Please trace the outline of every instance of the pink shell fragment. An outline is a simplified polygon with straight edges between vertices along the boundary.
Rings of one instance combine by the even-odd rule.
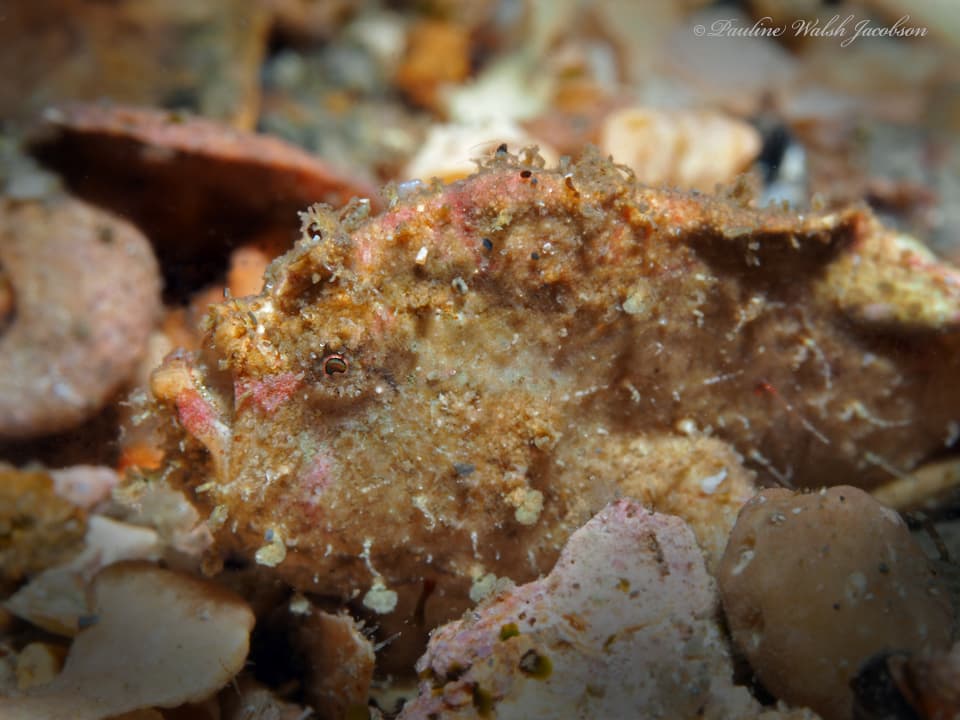
[[[475,718],[492,714],[502,718],[693,717],[706,705],[718,717],[742,717],[755,713],[756,705],[744,689],[731,685],[732,668],[714,617],[716,592],[690,528],[679,518],[650,512],[632,500],[620,500],[608,506],[571,537],[555,567],[547,577],[497,594],[463,619],[442,627],[433,634],[426,654],[416,665],[421,677],[420,696],[405,706],[400,718]]]

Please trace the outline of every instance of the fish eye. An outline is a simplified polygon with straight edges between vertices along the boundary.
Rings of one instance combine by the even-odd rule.
[[[348,370],[348,361],[341,353],[334,353],[324,357],[321,364],[324,374],[331,376],[344,373]]]

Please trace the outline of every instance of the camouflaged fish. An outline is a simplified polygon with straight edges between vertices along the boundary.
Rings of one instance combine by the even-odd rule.
[[[959,429],[960,274],[910,239],[882,227],[865,207],[809,214],[753,209],[736,193],[715,197],[643,187],[620,167],[594,156],[550,170],[532,153],[517,157],[501,151],[474,175],[456,183],[394,187],[385,212],[372,218],[359,201],[338,216],[317,206],[304,214],[303,239],[269,268],[263,293],[212,307],[207,348],[201,355],[174,354],[154,375],[153,389],[163,415],[172,418],[169,471],[209,513],[222,552],[253,559],[302,589],[356,601],[389,619],[428,628],[456,615],[500,576],[523,582],[549,570],[569,535],[614,497],[627,496],[689,520],[712,563],[755,479],[791,486],[849,483],[868,488],[896,477],[956,440]]]

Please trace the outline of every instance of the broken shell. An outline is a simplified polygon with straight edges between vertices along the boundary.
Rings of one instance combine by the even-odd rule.
[[[180,490],[174,489],[161,477],[135,477],[127,480],[114,494],[114,499],[125,511],[124,519],[129,523],[154,529],[167,553],[167,561],[173,560],[169,555],[179,555],[179,561],[187,560],[198,564],[200,559],[212,542],[210,527]]]
[[[50,682],[18,696],[0,699],[0,712],[6,720],[56,720],[67,717],[76,720],[99,720],[142,708],[157,707],[167,708],[206,699],[229,681],[244,666],[254,617],[246,603],[213,583],[145,564],[120,562],[99,573],[93,585],[94,623],[76,637],[67,657],[63,671]]]
[[[42,160],[64,174],[70,187],[79,195],[133,219],[153,241],[168,277],[168,291],[181,291],[184,284],[195,289],[213,279],[211,270],[196,267],[204,264],[220,267],[227,248],[242,240],[290,226],[290,219],[311,202],[321,201],[339,207],[355,196],[369,198],[373,208],[380,203],[374,187],[334,170],[313,155],[278,138],[236,130],[207,119],[151,109],[92,105],[70,105],[47,115],[45,133],[38,138],[33,150]],[[203,228],[203,242],[197,242],[197,228]]]
[[[875,499],[882,504],[900,511],[921,510],[928,509],[942,505],[946,499],[956,494],[960,486],[960,460],[953,458],[923,465],[908,475],[896,478],[890,482],[875,489],[872,493]]]
[[[304,656],[307,670],[304,686],[305,699],[324,720],[359,717],[365,713],[374,669],[375,656],[373,646],[356,621],[348,615],[327,613],[312,607],[308,615],[297,623],[295,645]]]
[[[558,157],[557,153],[541,141],[535,138],[511,121],[497,118],[454,124],[437,124],[432,126],[415,156],[410,160],[403,172],[403,177],[409,181],[418,180],[429,182],[433,177],[449,183],[466,177],[477,171],[475,159],[490,156],[500,145],[515,149],[536,145],[545,159],[554,164]]]
[[[607,507],[571,536],[554,569],[544,579],[500,592],[461,619],[433,632],[426,655],[416,664],[421,679],[419,696],[404,707],[400,719],[431,718],[533,717],[622,718],[634,716],[641,707],[648,717],[751,717],[761,710],[745,688],[732,685],[732,665],[714,615],[716,593],[689,528],[678,518],[652,513],[634,501],[622,500]]]
[[[49,643],[35,642],[27,645],[18,654],[16,660],[16,677],[18,690],[23,691],[49,683],[61,670],[67,648]]]
[[[50,474],[53,480],[55,491],[58,495],[74,505],[83,509],[89,509],[109,498],[113,490],[117,486],[119,479],[117,472],[111,468],[103,466],[95,466],[79,465],[65,468],[51,470]]]
[[[69,636],[76,634],[92,613],[87,593],[87,584],[102,569],[120,560],[153,560],[159,556],[160,550],[157,534],[151,529],[122,523],[100,515],[92,515],[89,520],[82,550],[68,562],[51,567],[33,578],[2,604],[7,610],[49,632]]]
[[[730,182],[749,167],[760,152],[762,142],[758,131],[747,123],[714,111],[673,110],[633,107],[614,111],[605,119],[601,133],[601,147],[605,153],[632,168],[640,181],[652,185],[666,185],[712,192],[718,184]]]
[[[44,202],[0,201],[0,260],[13,290],[15,307],[12,320],[0,336],[0,437],[14,438],[34,437],[77,426],[101,408],[134,372],[159,313],[160,284],[156,262],[145,238],[130,224],[76,200],[62,198]]]

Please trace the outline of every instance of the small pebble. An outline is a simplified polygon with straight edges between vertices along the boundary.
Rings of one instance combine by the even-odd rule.
[[[840,486],[818,493],[800,495],[784,489],[767,489],[748,502],[741,511],[720,564],[718,578],[724,610],[735,643],[745,655],[763,686],[781,701],[812,708],[827,720],[852,719],[853,697],[849,684],[862,664],[878,652],[891,649],[917,653],[948,649],[953,619],[946,586],[932,572],[927,559],[898,514],[875,501],[868,493],[850,486]]]

